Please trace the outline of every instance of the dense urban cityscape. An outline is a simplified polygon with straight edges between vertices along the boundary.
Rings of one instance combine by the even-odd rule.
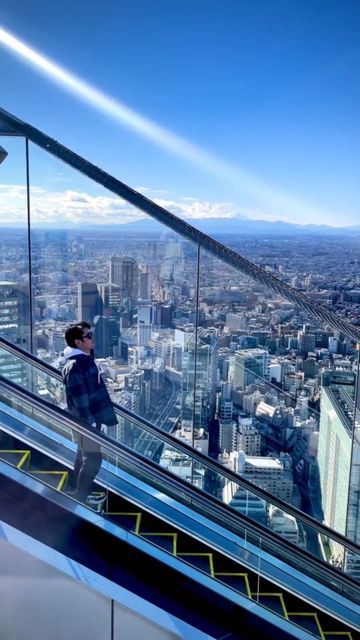
[[[166,230],[161,235],[127,232],[112,229],[33,230],[31,236],[31,310],[29,305],[28,240],[24,230],[2,229],[0,245],[0,335],[21,345],[60,370],[64,363],[64,331],[69,324],[84,319],[94,328],[96,358],[114,402],[142,416],[163,429],[195,447],[278,498],[301,509],[359,543],[358,493],[352,491],[359,479],[359,438],[354,439],[354,396],[358,363],[356,347],[347,337],[327,326],[322,326],[302,310],[204,252]],[[360,325],[360,237],[295,236],[291,237],[221,237],[222,242],[352,323]],[[222,500],[300,545],[307,546],[306,534],[291,516],[238,488],[234,483],[225,482],[217,489]],[[187,457],[140,435],[138,431],[122,423],[116,437],[146,455],[154,457],[166,468],[203,488],[206,481],[203,473],[194,470]],[[8,362],[7,371],[12,380],[21,382],[25,372]],[[329,549],[334,563],[343,561],[339,549]],[[44,381],[43,396],[51,392]],[[350,571],[357,574],[360,568],[355,564]],[[30,329],[30,312],[35,322]]]

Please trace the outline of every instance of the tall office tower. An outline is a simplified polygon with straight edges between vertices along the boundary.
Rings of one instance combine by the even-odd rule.
[[[97,315],[94,319],[94,336],[95,356],[99,358],[118,356],[120,332],[118,323],[116,319],[112,317],[106,318],[108,317]]]
[[[220,421],[225,422],[230,422],[232,421],[233,411],[233,402],[230,400],[224,399],[220,399],[219,414]]]
[[[209,422],[215,417],[217,356],[218,344],[218,330],[212,329],[199,329],[197,345],[195,343],[195,334],[189,334],[189,338],[184,344],[182,364],[182,425],[198,428],[202,427],[207,429]]]
[[[131,257],[120,257],[112,256],[110,262],[110,270],[109,277],[110,283],[115,284],[119,286],[123,305],[128,312],[131,318],[134,310],[137,304],[138,294],[138,266],[136,260]]]
[[[30,351],[31,346],[30,339],[29,291],[27,287],[14,282],[4,281],[0,281],[0,336],[18,345],[22,348]],[[9,354],[2,352],[0,355],[0,374],[18,384],[26,386],[27,378],[27,370],[30,368],[23,362]]]
[[[112,316],[119,319],[121,314],[121,290],[119,286],[111,283],[105,284],[99,284],[98,287],[102,301],[103,307],[103,314],[108,317]]]
[[[184,261],[183,246],[180,242],[172,241],[167,244],[164,257],[160,271],[160,277],[164,280],[180,284],[185,281],[184,268],[185,264]]]
[[[137,342],[138,346],[148,345],[151,339],[152,326],[153,322],[153,307],[149,305],[139,305],[137,311]]]
[[[78,282],[78,293],[77,316],[77,321],[85,321],[92,324],[95,316],[102,315],[103,306],[101,297],[96,283],[86,282]]]
[[[151,299],[151,283],[150,274],[146,267],[146,270],[139,273],[139,299],[142,300],[146,301]]]
[[[360,544],[360,421],[359,416],[354,426],[353,422],[354,410],[354,393],[355,385],[347,384],[350,380],[349,372],[344,372],[343,379],[340,371],[323,377],[323,383],[321,399],[318,459],[323,510],[325,523],[339,532],[356,544]],[[332,549],[334,559],[344,562],[347,571],[356,577],[360,578],[360,562],[350,555],[343,559],[343,549],[335,545]]]
[[[137,345],[140,346],[144,346],[148,345],[151,340],[152,327],[144,322],[140,320],[140,322],[138,319],[137,328]]]
[[[268,377],[268,369],[269,355],[267,351],[259,348],[252,349],[238,350],[235,353],[234,368],[234,375],[233,382],[234,388],[245,390],[248,385],[252,383],[257,379]]]
[[[301,356],[307,356],[308,352],[313,352],[315,349],[315,334],[310,333],[309,325],[304,324],[302,330],[298,332],[298,350]]]
[[[237,437],[237,426],[236,422],[232,421],[220,421],[219,434],[219,445],[220,451],[230,453],[236,451]]]

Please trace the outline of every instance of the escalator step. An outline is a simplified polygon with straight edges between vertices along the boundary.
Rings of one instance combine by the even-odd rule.
[[[30,474],[41,479],[45,483],[58,490],[61,491],[65,489],[69,474],[68,471],[62,471],[40,470],[30,470]]]
[[[284,601],[284,597],[282,593],[268,592],[270,593],[266,593],[252,594],[253,599],[259,602],[260,604],[273,611],[277,614],[287,618],[287,614],[286,607]]]
[[[31,450],[15,449],[4,449],[0,451],[0,458],[4,460],[14,466],[20,469],[26,467],[29,463],[31,455]]]
[[[215,578],[216,578],[228,586],[248,597],[251,598],[251,591],[250,587],[247,573],[235,573],[215,572]]]
[[[113,521],[123,528],[127,529],[127,530],[138,534],[140,529],[142,513],[138,512],[105,511],[104,515],[109,517]]]
[[[211,553],[184,553],[182,552],[177,554],[177,556],[183,559],[190,564],[199,569],[209,574],[214,577],[213,554]]]
[[[174,555],[176,555],[177,551],[177,533],[144,533],[140,532],[141,537],[143,537],[165,550]]]
[[[288,612],[288,616],[290,621],[305,629],[311,633],[318,638],[323,638],[323,634],[321,628],[317,614],[307,611],[305,612]]]

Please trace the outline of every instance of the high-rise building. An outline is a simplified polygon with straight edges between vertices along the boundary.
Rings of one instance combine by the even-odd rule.
[[[85,321],[92,325],[95,315],[102,315],[103,305],[97,284],[90,282],[78,282],[78,293],[77,316],[77,321]]]
[[[298,350],[301,356],[307,356],[308,352],[313,352],[315,349],[315,334],[310,333],[309,325],[303,325],[303,329],[298,332]]]
[[[145,271],[141,271],[139,274],[139,299],[142,300],[146,301],[151,299],[151,280],[149,271],[146,269]]]
[[[136,306],[138,297],[138,266],[136,260],[131,257],[121,257],[113,256],[110,260],[110,268],[109,277],[110,283],[117,285],[120,289],[120,293],[123,305],[131,316]]]
[[[0,281],[0,336],[20,346],[26,350],[30,350],[30,326],[29,303],[29,295],[28,288],[15,282],[5,281]],[[1,374],[8,379],[23,386],[26,386],[26,377],[28,368],[25,363],[5,352],[0,352],[0,364]]]
[[[115,284],[111,283],[105,284],[99,284],[98,287],[102,301],[103,307],[103,314],[108,317],[108,316],[112,316],[118,319],[120,318],[121,310],[121,290],[119,286]]]
[[[99,358],[104,358],[110,356],[116,356],[118,355],[120,332],[118,323],[115,318],[102,316],[99,315],[94,317],[94,337],[95,355]]]
[[[245,390],[248,385],[252,383],[257,379],[261,379],[268,376],[268,371],[267,373],[269,356],[267,351],[259,348],[238,350],[235,352],[234,369],[234,379],[233,377],[234,388]]]
[[[199,329],[198,338],[196,345],[195,333],[188,334],[188,339],[184,346],[182,364],[182,421],[184,425],[191,425],[195,428],[207,428],[209,421],[215,416],[216,393],[216,375],[217,361],[218,333],[216,329]]]
[[[356,421],[354,429],[354,393],[355,385],[339,384],[341,380],[341,372],[335,372],[333,380],[329,376],[324,376],[323,381],[320,412],[320,431],[319,436],[318,459],[324,518],[326,524],[347,537],[354,543],[360,544],[360,420]],[[345,562],[348,572],[360,578],[360,563],[350,556],[342,558],[343,550],[335,545],[332,551],[334,556]],[[349,372],[344,372],[343,382],[349,380]]]

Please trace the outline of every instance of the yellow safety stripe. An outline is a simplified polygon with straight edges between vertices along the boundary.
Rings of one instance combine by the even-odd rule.
[[[140,536],[144,537],[148,536],[167,537],[172,537],[173,539],[173,552],[172,550],[173,555],[177,556],[177,538],[178,534],[176,533],[156,532],[140,532]]]
[[[132,516],[136,518],[135,531],[135,532],[138,536],[139,533],[140,525],[141,521],[142,513],[138,512],[105,512],[104,515],[113,516]]]
[[[27,459],[30,459],[31,454],[31,450],[16,450],[8,449],[6,450],[0,450],[0,454],[3,453],[19,454],[23,454],[19,462],[16,466],[16,468],[21,469]]]

